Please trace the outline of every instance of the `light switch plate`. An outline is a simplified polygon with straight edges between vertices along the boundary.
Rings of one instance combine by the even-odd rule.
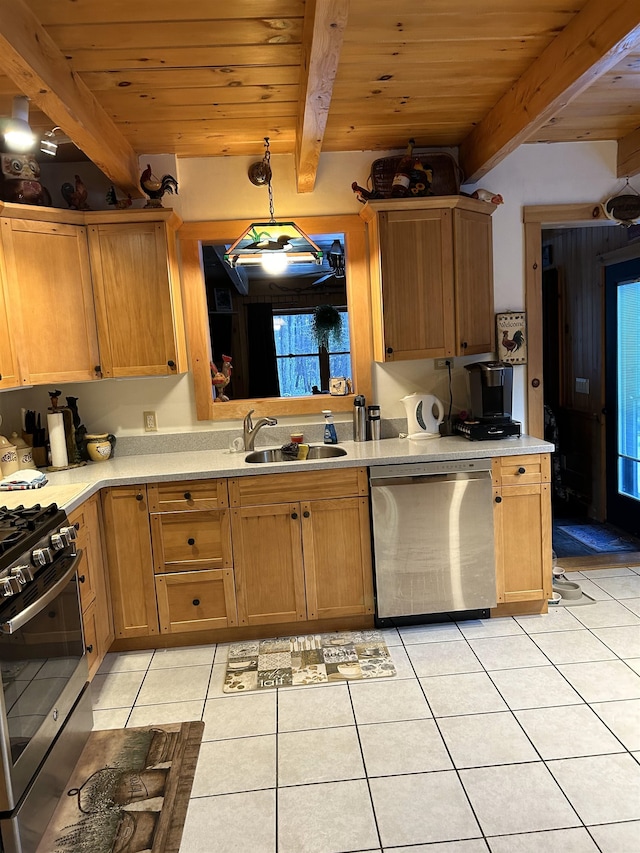
[[[155,411],[145,411],[143,414],[143,423],[145,432],[153,432],[157,431],[157,417]]]

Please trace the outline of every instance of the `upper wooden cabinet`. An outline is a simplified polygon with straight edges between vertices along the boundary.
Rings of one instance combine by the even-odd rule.
[[[461,196],[444,196],[430,199],[369,201],[360,214],[368,223],[373,302],[374,357],[376,361],[406,360],[486,353],[494,350],[494,323],[491,213],[496,209],[494,205]]]
[[[31,385],[92,380],[98,377],[99,354],[85,226],[71,222],[49,221],[8,217],[3,209],[0,223],[5,260],[9,309],[13,309],[17,334],[22,383]]]
[[[141,217],[134,215],[121,222],[119,217],[112,217],[109,222],[88,223],[89,247],[100,349],[102,375],[107,377],[171,375],[187,370],[186,346],[177,260],[175,231],[180,220],[170,211],[154,210],[136,212],[154,215]]]
[[[2,277],[0,293],[0,388],[89,380],[104,377],[170,375],[186,371],[187,359],[175,233],[181,221],[170,209],[123,211],[67,211],[23,205],[0,204],[0,273]]]

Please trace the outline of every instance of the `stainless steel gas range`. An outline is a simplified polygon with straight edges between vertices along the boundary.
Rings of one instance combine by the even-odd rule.
[[[0,848],[4,853],[35,853],[38,843],[92,728],[92,713],[88,682],[88,672],[82,628],[77,569],[81,552],[76,550],[76,530],[69,523],[65,512],[53,504],[47,506],[0,508],[0,665],[2,688],[0,695]]]

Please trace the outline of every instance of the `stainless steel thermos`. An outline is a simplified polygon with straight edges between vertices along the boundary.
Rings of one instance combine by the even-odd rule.
[[[379,440],[381,436],[380,433],[381,426],[380,413],[380,405],[369,405],[368,410],[369,436],[370,440]]]
[[[358,395],[354,398],[353,421],[353,441],[366,441],[367,437],[367,425],[366,402],[364,395]]]

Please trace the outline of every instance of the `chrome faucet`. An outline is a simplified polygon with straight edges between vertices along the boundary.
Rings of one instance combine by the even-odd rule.
[[[277,425],[277,419],[268,417],[260,418],[254,426],[251,416],[255,410],[250,410],[245,417],[243,423],[244,446],[246,451],[253,451],[256,435],[263,426],[268,425]]]

